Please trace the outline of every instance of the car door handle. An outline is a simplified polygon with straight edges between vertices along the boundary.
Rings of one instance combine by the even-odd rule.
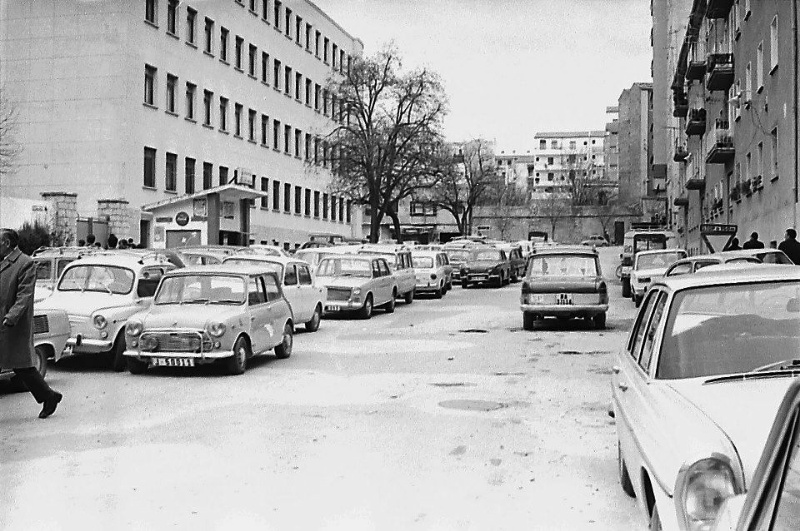
[[[619,366],[613,366],[612,368],[612,372],[615,374],[619,374],[621,370]]]
[[[621,383],[618,384],[618,388],[622,391],[624,392],[628,390],[629,386],[626,384],[621,382]]]
[[[251,316],[250,318],[251,322],[255,321],[256,320],[256,316]]]

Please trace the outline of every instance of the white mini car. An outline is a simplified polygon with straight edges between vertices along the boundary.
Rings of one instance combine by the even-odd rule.
[[[436,298],[440,298],[452,288],[452,266],[450,266],[447,255],[442,251],[421,251],[413,250],[412,255],[413,265],[416,277],[416,293],[423,293],[427,292],[433,293]]]

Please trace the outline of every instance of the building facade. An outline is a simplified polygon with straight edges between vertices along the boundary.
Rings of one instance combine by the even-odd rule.
[[[329,76],[341,75],[364,46],[308,0],[238,0],[202,1],[154,0],[81,2],[74,0],[2,0],[0,15],[0,82],[17,112],[16,140],[23,148],[15,173],[3,183],[2,195],[39,199],[42,192],[75,194],[78,217],[105,216],[125,236],[153,245],[166,245],[166,232],[186,229],[171,212],[182,201],[191,222],[216,217],[216,223],[206,223],[202,243],[274,243],[293,247],[314,231],[352,236],[361,223],[345,198],[328,194],[330,152],[323,138],[344,116],[344,110],[324,89]],[[120,207],[108,210],[109,201]]]
[[[747,0],[695,0],[684,23],[683,39],[672,78],[673,113],[679,120],[673,162],[677,170],[669,172],[672,203],[678,208],[672,220],[690,252],[708,251],[703,242],[703,226],[717,224],[736,225],[740,240],[746,239],[752,231],[758,232],[762,241],[778,243],[787,227],[797,226],[798,180],[798,91],[797,3],[778,0],[751,1]]]

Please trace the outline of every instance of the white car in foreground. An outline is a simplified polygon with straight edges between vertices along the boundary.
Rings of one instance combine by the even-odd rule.
[[[646,292],[652,282],[665,275],[667,269],[675,262],[681,259],[686,258],[687,254],[685,250],[679,249],[666,249],[664,250],[642,251],[636,254],[630,276],[631,296],[636,306],[639,307]]]
[[[618,471],[623,490],[637,499],[640,510],[653,529],[709,530],[726,498],[746,492],[779,405],[790,384],[800,373],[800,268],[760,265],[750,268],[667,278],[656,281],[648,291],[626,344],[621,348],[612,377],[612,402],[618,438]]]

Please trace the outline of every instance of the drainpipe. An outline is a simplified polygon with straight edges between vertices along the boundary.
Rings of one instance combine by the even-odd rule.
[[[793,208],[794,214],[793,226],[798,226],[797,208],[800,197],[798,188],[800,176],[800,138],[798,138],[798,129],[800,125],[798,105],[800,105],[800,90],[797,85],[800,83],[800,77],[798,74],[798,66],[800,63],[800,59],[798,47],[798,10],[797,1],[791,2],[792,7],[793,41],[793,125],[794,147],[794,204]]]

